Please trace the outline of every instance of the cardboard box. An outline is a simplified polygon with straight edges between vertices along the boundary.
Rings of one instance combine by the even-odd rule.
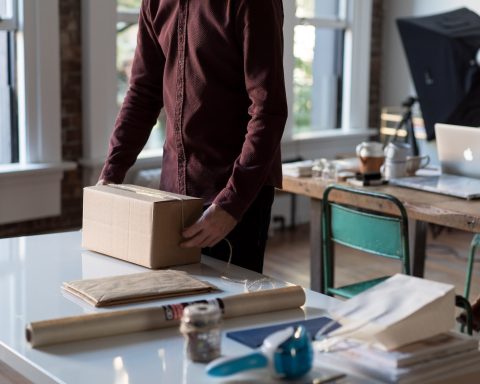
[[[154,269],[171,266],[200,262],[200,248],[181,248],[179,244],[182,240],[181,231],[195,222],[201,216],[203,204],[202,199],[179,195],[132,185],[104,185],[84,188],[83,203],[83,216],[82,247],[120,259]]]

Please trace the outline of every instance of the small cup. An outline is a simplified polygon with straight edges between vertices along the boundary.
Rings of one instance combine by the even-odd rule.
[[[407,157],[406,166],[406,174],[410,176],[414,176],[417,170],[424,168],[430,163],[430,158],[427,154],[423,156],[409,156]]]

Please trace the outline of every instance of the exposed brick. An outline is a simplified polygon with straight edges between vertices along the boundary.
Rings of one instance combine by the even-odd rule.
[[[373,0],[372,13],[371,49],[370,78],[369,101],[369,127],[376,128],[380,128],[380,116],[381,108],[380,104],[381,76],[382,54],[382,32],[383,10],[383,0]]]

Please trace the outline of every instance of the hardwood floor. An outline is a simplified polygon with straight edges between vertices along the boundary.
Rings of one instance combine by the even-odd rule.
[[[264,273],[270,276],[308,287],[309,283],[309,225],[301,225],[292,230],[275,230],[268,243],[265,260]],[[455,285],[457,293],[463,294],[467,258],[472,234],[454,230],[441,229],[441,233],[434,237],[431,233],[438,231],[439,227],[430,227],[427,242],[427,257],[425,271],[425,278]],[[344,284],[360,280],[391,274],[399,270],[398,262],[349,250],[341,246],[336,247],[336,274],[335,279],[338,284]],[[480,294],[480,262],[478,262],[474,269],[470,299],[471,301]],[[480,252],[476,259],[480,260]]]

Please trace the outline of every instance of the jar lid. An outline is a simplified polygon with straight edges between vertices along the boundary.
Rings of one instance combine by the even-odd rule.
[[[186,307],[184,310],[182,318],[182,322],[191,324],[195,326],[200,326],[217,322],[221,319],[221,311],[218,305],[216,305],[213,303],[198,303],[196,304],[192,304]]]

